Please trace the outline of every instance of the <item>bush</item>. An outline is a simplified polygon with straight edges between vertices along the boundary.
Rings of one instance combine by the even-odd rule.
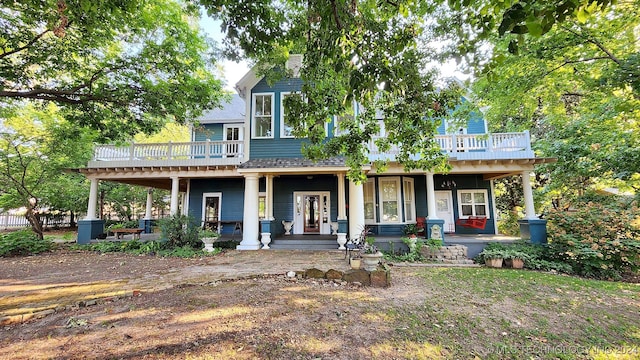
[[[565,262],[571,266],[573,272],[583,276],[606,279],[613,278],[619,278],[624,271],[637,271],[640,267],[640,232],[639,228],[640,212],[635,204],[627,207],[618,207],[593,203],[588,203],[578,207],[577,211],[568,212],[564,211],[553,211],[548,215],[549,225],[551,260],[559,260]]]
[[[502,213],[500,218],[498,221],[498,231],[502,234],[512,236],[520,236],[520,226],[518,222],[519,218],[519,214],[516,212],[512,212],[508,212]]]
[[[199,248],[201,245],[198,235],[199,229],[193,217],[176,214],[168,218],[160,220],[159,223],[163,238],[167,240],[167,246],[170,248],[177,248],[185,246],[189,246],[193,248]]]
[[[12,256],[36,254],[52,250],[53,244],[50,240],[40,240],[35,233],[30,230],[21,230],[1,235],[0,238],[0,256]]]

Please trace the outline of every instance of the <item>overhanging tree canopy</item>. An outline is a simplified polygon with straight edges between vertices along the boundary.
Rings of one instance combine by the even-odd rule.
[[[213,77],[211,70],[214,60],[211,44],[200,34],[193,19],[197,14],[198,8],[178,1],[168,0],[93,1],[89,0],[3,1],[0,13],[0,112],[8,106],[22,106],[25,101],[36,103],[55,102],[67,120],[77,125],[98,129],[103,139],[126,138],[141,131],[148,133],[156,131],[169,119],[181,122],[197,117],[203,109],[211,108],[219,103],[221,83]]]
[[[609,5],[608,1],[598,1],[596,7],[588,7],[594,2],[583,0],[566,1],[567,5],[530,2],[505,3],[497,0],[478,2],[438,1],[343,1],[200,0],[212,16],[222,19],[223,29],[227,34],[226,49],[232,56],[245,55],[261,63],[283,65],[289,54],[303,53],[304,60],[300,73],[304,83],[301,97],[287,97],[288,119],[293,119],[295,136],[309,138],[304,154],[313,159],[331,156],[345,156],[352,170],[349,175],[351,179],[362,179],[361,166],[367,162],[367,142],[380,131],[379,114],[384,120],[386,137],[374,140],[383,152],[392,145],[398,146],[400,152],[396,158],[408,169],[444,169],[447,163],[433,137],[439,119],[460,96],[454,91],[437,91],[432,74],[424,71],[429,54],[417,43],[436,11],[459,11],[469,31],[478,30],[478,36],[498,30],[502,33],[529,33],[539,35],[547,31],[555,23]],[[333,116],[348,114],[353,100],[366,110],[357,117],[344,116],[340,124],[346,133],[325,141],[324,123]],[[267,76],[278,76],[279,67]]]

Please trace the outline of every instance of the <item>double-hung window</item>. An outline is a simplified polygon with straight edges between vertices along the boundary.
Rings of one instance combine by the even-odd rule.
[[[396,177],[384,177],[379,179],[379,195],[381,206],[380,223],[396,223],[401,222],[401,205],[400,178]]]
[[[470,216],[482,216],[489,217],[489,207],[487,190],[458,190],[458,202],[459,218],[467,218]]]
[[[405,222],[415,222],[416,220],[415,212],[414,189],[414,181],[412,178],[408,178],[404,177],[403,180],[404,204]]]
[[[287,114],[285,102],[285,99],[290,96],[301,96],[298,94],[287,92],[282,92],[280,96],[281,103],[280,120],[280,138],[290,138],[294,137],[293,132],[293,127],[291,123],[287,118]]]
[[[363,184],[364,201],[364,205],[365,223],[376,223],[375,188],[375,179],[368,179],[368,181]]]
[[[258,93],[253,94],[252,105],[252,116],[253,120],[252,133],[252,138],[273,138],[274,114],[273,93]]]

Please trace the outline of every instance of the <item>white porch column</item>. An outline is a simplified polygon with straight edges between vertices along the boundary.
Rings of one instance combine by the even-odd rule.
[[[538,219],[535,213],[535,209],[532,189],[531,185],[530,172],[528,171],[522,171],[522,182],[524,199],[525,207],[525,219]]]
[[[266,180],[265,183],[266,185],[265,214],[266,219],[270,220],[274,220],[273,211],[273,175],[270,174],[265,176]]]
[[[152,188],[148,188],[147,193],[146,208],[144,220],[151,220],[152,218],[153,195],[153,190]]]
[[[352,239],[358,237],[364,228],[365,224],[364,211],[364,201],[363,184],[356,184],[352,181],[349,181],[349,237]]]
[[[99,179],[92,178],[90,181],[90,191],[86,217],[85,220],[97,220],[98,218],[96,214],[97,206]]]
[[[428,219],[438,219],[436,212],[435,188],[434,181],[434,173],[426,173],[426,183],[427,201]]]
[[[338,207],[337,220],[345,220],[347,219],[345,210],[346,206],[345,177],[344,173],[337,174],[338,180]],[[364,203],[363,206],[364,208]]]
[[[258,207],[259,201],[259,174],[245,174],[245,181],[244,202],[243,221],[243,240],[237,247],[238,250],[258,250],[260,247],[260,242],[258,241],[259,229],[259,211]]]
[[[170,210],[170,215],[174,215],[178,214],[178,210],[179,204],[178,205],[179,197],[179,177],[171,177],[172,183],[171,191]]]

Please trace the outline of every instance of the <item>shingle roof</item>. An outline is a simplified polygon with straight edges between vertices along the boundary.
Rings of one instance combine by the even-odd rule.
[[[234,94],[229,102],[220,103],[222,108],[216,108],[205,113],[197,120],[201,123],[219,123],[230,122],[230,120],[234,120],[238,122],[244,121],[245,117],[245,102],[238,94]]]
[[[345,162],[344,158],[333,158],[314,162],[310,160],[302,158],[254,158],[240,165],[239,168],[244,169],[253,169],[276,168],[286,168],[309,167],[345,167]]]

